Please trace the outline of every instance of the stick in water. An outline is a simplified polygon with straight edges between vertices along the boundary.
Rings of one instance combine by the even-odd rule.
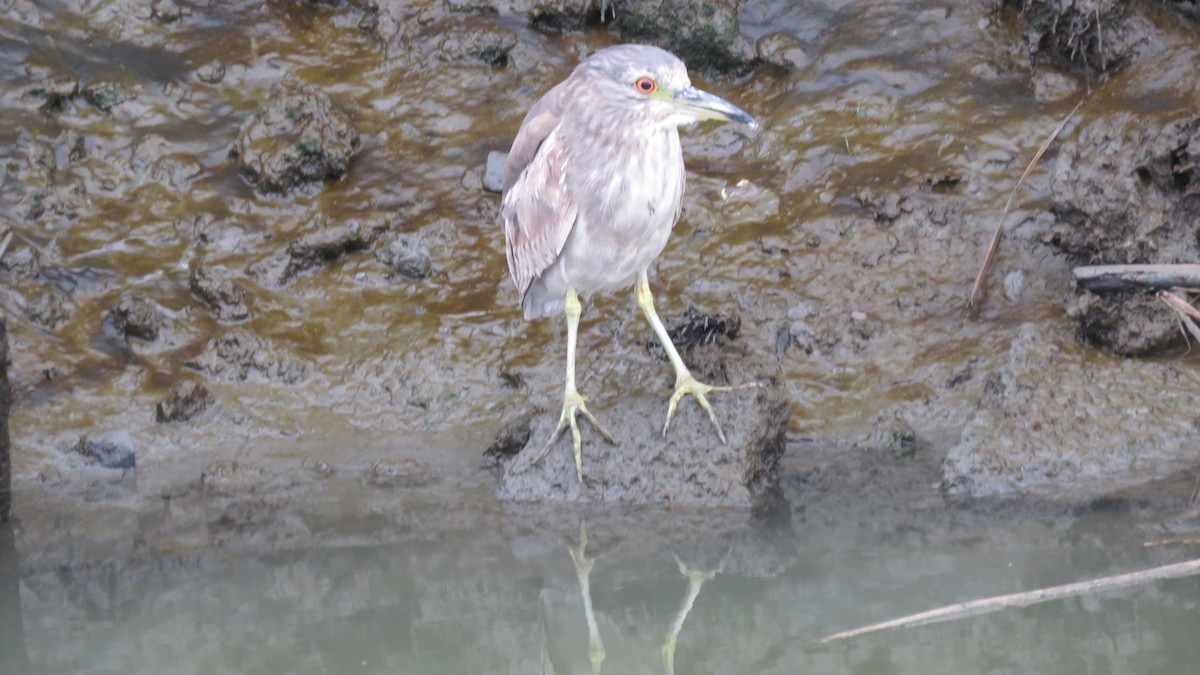
[[[888,629],[917,626],[980,615],[1011,607],[1024,607],[1048,601],[1142,584],[1154,581],[1190,576],[1200,574],[1200,559],[1108,577],[1030,591],[969,601],[829,635],[818,641],[823,644]]]

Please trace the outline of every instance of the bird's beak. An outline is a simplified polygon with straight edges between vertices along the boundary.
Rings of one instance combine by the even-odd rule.
[[[743,110],[723,99],[692,86],[689,86],[675,92],[669,100],[697,119],[708,119],[739,122],[748,125],[753,129],[761,126],[756,120]]]

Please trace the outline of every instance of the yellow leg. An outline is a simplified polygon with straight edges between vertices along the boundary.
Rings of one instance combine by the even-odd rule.
[[[574,564],[583,602],[589,637],[589,644],[588,653],[594,675],[600,674],[606,655],[593,607],[590,590],[590,576],[596,559],[587,557],[586,553],[587,539],[586,524],[581,521],[578,547],[571,546],[567,547]]]
[[[566,376],[564,392],[564,402],[559,422],[542,452],[532,463],[537,463],[548,453],[552,445],[569,426],[573,442],[575,464],[579,481],[583,481],[581,436],[576,419],[576,414],[582,414],[601,435],[610,443],[615,443],[612,436],[586,408],[586,399],[580,395],[576,387],[575,372],[575,357],[579,319],[581,314],[581,305],[574,289],[568,288],[565,300],[565,313],[568,327]]]
[[[688,588],[684,599],[661,648],[661,652],[667,674],[674,675],[674,660],[678,636],[687,617],[693,607],[702,587],[706,581],[713,579],[721,570],[723,565],[714,570],[693,570],[676,556],[676,561],[681,574],[688,578]]]
[[[678,402],[685,396],[690,394],[707,413],[723,444],[727,441],[716,415],[705,395],[712,391],[726,391],[732,388],[725,386],[714,386],[702,383],[696,380],[681,359],[653,305],[653,297],[649,288],[647,272],[640,272],[635,285],[635,297],[638,305],[651,325],[658,339],[664,348],[677,376],[675,390],[670,400],[666,420],[663,427],[664,436],[676,411]]]

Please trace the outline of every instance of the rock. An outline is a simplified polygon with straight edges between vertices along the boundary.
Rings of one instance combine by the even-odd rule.
[[[584,483],[576,478],[569,431],[552,445],[549,452],[538,464],[531,463],[542,451],[559,418],[556,411],[536,415],[529,440],[520,454],[507,465],[499,491],[501,498],[519,501],[598,501],[636,504],[669,502],[694,505],[752,507],[761,488],[774,482],[776,465],[785,448],[785,432],[790,413],[788,402],[776,386],[709,394],[729,442],[722,444],[706,414],[691,400],[682,401],[666,437],[661,428],[666,406],[663,399],[638,396],[619,396],[609,400],[602,409],[594,400],[590,410],[602,420],[622,420],[616,445],[606,443],[582,418]]]
[[[485,3],[452,3],[449,12],[439,3],[413,3],[406,0],[367,0],[368,12],[374,17],[363,27],[379,37],[392,53],[417,63],[444,62],[480,62],[490,67],[501,67],[507,65],[509,52],[517,45],[517,33],[497,19],[498,10],[517,11],[525,8],[500,7]]]
[[[395,461],[380,460],[373,463],[366,473],[366,481],[370,484],[377,487],[412,487],[425,484],[428,480],[427,472],[418,462],[410,458],[403,458]]]
[[[1025,273],[1021,270],[1013,270],[1006,275],[1003,281],[1005,296],[1008,300],[1015,302],[1019,300],[1023,292],[1025,280]]]
[[[9,361],[6,318],[0,317],[0,523],[6,522],[9,518],[11,510],[11,465],[9,423],[9,418],[12,402],[12,392],[8,377],[7,366]]]
[[[1066,2],[1039,0],[1005,0],[1005,4],[1020,5],[1019,17],[1031,60],[1053,64],[1090,78],[1118,71],[1146,49],[1154,34],[1153,25],[1126,0],[1073,0]]]
[[[1052,210],[1059,220],[1042,239],[1082,264],[1184,263],[1200,260],[1200,240],[1196,235],[1196,222],[1200,222],[1200,171],[1196,158],[1200,156],[1200,117],[1190,116],[1162,127],[1141,116],[1119,113],[1100,117],[1080,129],[1061,149],[1052,174]],[[1087,341],[1125,355],[1147,355],[1181,348],[1184,341],[1171,312],[1143,294],[1118,293],[1095,297],[1081,289],[1075,298],[1068,300],[1068,314],[1077,320],[1081,336]]]
[[[181,19],[184,15],[184,9],[174,0],[152,0],[150,7],[151,17],[152,18],[162,23],[172,23]]]
[[[226,74],[226,67],[220,60],[215,60],[200,67],[196,72],[196,78],[202,82],[210,85],[220,83],[224,78]]]
[[[219,337],[209,340],[199,355],[183,364],[225,382],[243,382],[255,375],[260,379],[291,384],[299,382],[307,375],[308,365],[286,351],[272,346],[265,340],[243,329],[234,329]]]
[[[486,457],[497,459],[505,459],[515,456],[528,445],[532,432],[533,413],[522,417],[506,425],[497,435],[493,442],[482,454]]]
[[[1088,344],[1108,349],[1119,355],[1134,357],[1161,354],[1182,348],[1185,344],[1178,319],[1173,311],[1150,293],[1117,292],[1100,295],[1080,290],[1077,295],[1067,303],[1067,316],[1076,320],[1079,337]]]
[[[95,438],[84,435],[70,451],[93,460],[104,468],[127,470],[136,468],[136,459],[131,438],[127,432],[122,431],[103,435],[99,438]]]
[[[493,67],[507,66],[509,52],[517,45],[517,35],[513,30],[497,23],[491,17],[450,15],[424,29],[413,46],[422,54],[434,55],[436,59],[444,61],[463,61],[476,60]]]
[[[158,339],[160,332],[165,326],[167,318],[156,304],[140,296],[130,296],[111,308],[103,322],[106,330],[118,337],[124,339],[135,338],[151,342]]]
[[[192,380],[183,380],[172,387],[165,398],[156,405],[156,421],[160,423],[187,421],[202,413],[213,404],[214,398],[204,386]]]
[[[264,192],[287,192],[302,183],[342,177],[348,169],[350,160],[359,149],[360,141],[358,133],[352,129],[345,114],[335,109],[326,93],[310,85],[288,79],[273,85],[267,103],[252,115],[242,126],[231,154],[237,158],[241,171]]]
[[[126,96],[119,86],[111,82],[104,82],[87,86],[82,93],[84,100],[103,112],[110,112],[112,108],[126,100]]]
[[[352,221],[347,224],[331,224],[322,216],[314,220],[310,227],[313,231],[291,242],[282,250],[253,264],[247,269],[247,273],[275,286],[283,286],[300,272],[328,264],[352,252],[368,248],[387,226],[373,221],[360,222]]]
[[[432,264],[425,244],[416,235],[401,234],[396,236],[388,246],[378,249],[375,254],[376,259],[397,274],[412,280],[421,280],[427,278],[431,274]]]
[[[244,291],[219,271],[208,267],[198,266],[192,271],[189,281],[189,286],[194,296],[201,300],[215,315],[221,322],[240,322],[249,318],[250,312],[245,300]]]
[[[978,411],[963,430],[961,441],[948,452],[943,464],[943,488],[952,496],[986,497],[1027,495],[1069,502],[1086,502],[1109,493],[1194,469],[1196,440],[1200,435],[1200,415],[1180,416],[1172,410],[1200,411],[1200,371],[1159,362],[1097,357],[1077,349],[1071,350],[1029,324],[1012,343],[1006,364],[988,376]],[[1086,379],[1075,376],[1079,372],[1088,372]]]
[[[57,112],[62,110],[78,96],[80,88],[79,81],[72,76],[56,75],[47,75],[46,77],[25,91],[24,96],[28,98],[43,100],[39,108],[48,112]]]
[[[26,305],[25,310],[26,317],[35,323],[51,331],[55,330],[65,323],[70,316],[70,309],[68,303],[60,293],[52,290],[46,290],[37,296],[36,299]]]
[[[808,65],[810,60],[799,40],[790,34],[777,32],[764,35],[757,41],[755,49],[757,58],[764,62],[787,69],[801,69]]]
[[[485,190],[495,193],[502,193],[504,185],[504,169],[508,153],[494,150],[488,153],[487,161],[482,180],[482,185]]]
[[[615,20],[624,38],[635,41],[647,40],[676,54],[692,68],[724,72],[740,68],[750,63],[756,56],[754,46],[741,34],[738,16],[740,0],[709,0],[699,3],[682,0],[648,0],[622,5]]]

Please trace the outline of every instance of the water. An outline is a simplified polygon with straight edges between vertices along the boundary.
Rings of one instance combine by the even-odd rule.
[[[721,530],[731,514],[578,515],[587,526],[590,575],[578,573],[570,549],[579,543],[575,517],[517,515],[484,519],[464,531],[422,531],[420,522],[439,517],[417,511],[400,518],[307,524],[315,531],[365,534],[361,544],[240,553],[236,531],[203,552],[68,562],[45,564],[46,550],[29,555],[18,576],[4,575],[1,625],[6,626],[0,673],[588,673],[594,660],[608,673],[668,673],[664,645],[674,639],[674,673],[1189,673],[1200,656],[1200,584],[1193,578],[1163,581],[921,627],[884,631],[825,645],[814,642],[831,633],[971,599],[1034,589],[1177,562],[1196,552],[1185,545],[1146,547],[1144,541],[1164,538],[1158,528],[1132,513],[1097,512],[1079,516],[1003,517],[951,514],[798,517]],[[402,531],[396,542],[370,544],[367,532]],[[0,567],[11,571],[15,555],[6,537]],[[589,594],[596,632],[589,636],[584,588]]]

